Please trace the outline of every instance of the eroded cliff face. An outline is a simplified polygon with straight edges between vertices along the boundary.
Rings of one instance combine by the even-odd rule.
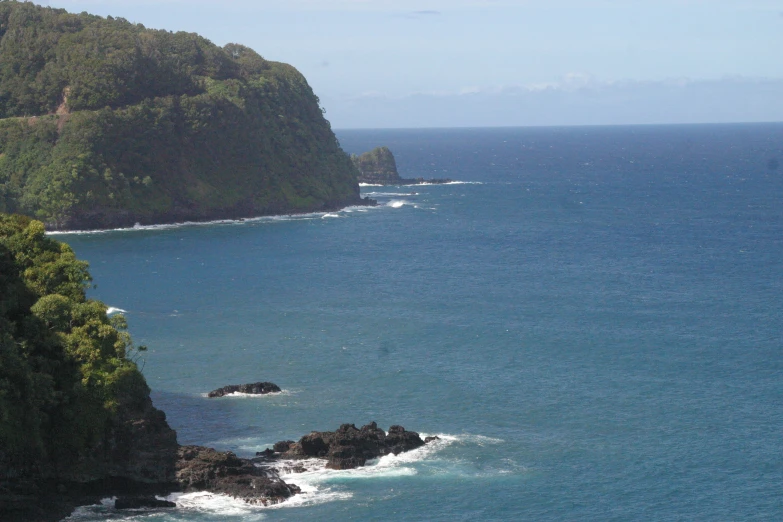
[[[0,457],[0,519],[6,522],[58,521],[68,515],[78,506],[97,503],[102,498],[115,495],[162,494],[176,490],[176,466],[178,455],[176,432],[168,425],[164,412],[155,408],[148,397],[141,401],[121,406],[107,428],[104,436],[91,447],[76,455],[55,455],[52,459],[38,462],[34,468],[18,469],[10,466]]]
[[[115,418],[107,429],[104,438],[69,467],[62,470],[57,478],[67,482],[83,484],[106,482],[109,486],[113,483],[123,483],[143,489],[150,485],[169,485],[175,483],[175,469],[178,447],[176,432],[168,425],[164,412],[155,408],[148,396],[145,400],[120,407]]]

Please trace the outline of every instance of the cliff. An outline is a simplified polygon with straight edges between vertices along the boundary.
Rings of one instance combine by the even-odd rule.
[[[45,237],[43,223],[20,216],[0,216],[0,420],[0,520],[56,520],[68,514],[76,504],[94,501],[96,496],[122,492],[164,491],[174,487],[178,446],[175,433],[168,425],[164,414],[152,406],[147,385],[133,360],[143,348],[132,344],[123,317],[108,318],[105,304],[85,298],[85,290],[91,279],[84,262],[78,261],[68,246]]]
[[[195,34],[148,29],[119,18],[78,15],[25,2],[5,1],[0,2],[0,211],[25,214],[44,221],[49,229],[107,228],[134,225],[326,210],[360,202],[356,168],[340,147],[305,77],[289,65],[268,61],[247,47],[232,43],[222,48]]]

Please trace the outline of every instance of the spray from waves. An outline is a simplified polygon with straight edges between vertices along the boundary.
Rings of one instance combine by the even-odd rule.
[[[226,495],[222,495],[205,492],[197,492],[185,494],[177,493],[171,495],[166,499],[177,504],[178,510],[189,517],[183,519],[188,520],[194,515],[200,515],[219,516],[221,520],[238,520],[252,522],[263,520],[265,517],[263,513],[264,507],[253,505]]]
[[[79,507],[72,515],[64,520],[68,522],[93,522],[111,520],[128,522],[141,520],[190,521],[204,517],[209,520],[219,520],[227,522],[257,522],[266,518],[263,512],[264,507],[249,504],[243,501],[228,496],[215,494],[207,492],[186,493],[176,493],[164,498],[177,504],[177,509],[153,510],[148,509],[119,511],[114,508],[115,498],[103,499],[99,505]]]
[[[451,181],[444,183],[432,183],[426,182],[414,184],[410,184],[400,185],[406,187],[425,186],[448,185],[483,185],[483,182],[459,181]]]
[[[109,307],[107,310],[107,315],[122,314],[128,313],[127,311],[120,308],[113,307]]]
[[[411,205],[411,203],[405,200],[390,200],[386,205],[386,206],[397,209],[402,207],[406,205]]]
[[[416,196],[420,194],[416,192],[407,192],[409,193],[401,192],[369,192],[364,194],[365,196],[376,197],[397,197]]]
[[[340,216],[339,214],[333,213],[327,213],[322,216],[321,215],[321,219],[334,218],[339,218]]]
[[[379,184],[360,183],[359,182],[359,187],[376,187],[383,186],[385,185]]]

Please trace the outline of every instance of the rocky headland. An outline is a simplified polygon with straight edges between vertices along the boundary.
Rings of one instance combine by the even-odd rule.
[[[253,50],[235,42],[221,47],[194,33],[154,30],[117,18],[72,13],[27,2],[7,0],[0,4],[0,212],[25,214],[44,221],[48,230],[93,230],[190,221],[204,221],[339,210],[347,206],[373,204],[360,197],[355,165],[341,148],[306,78],[291,65],[267,60]]]
[[[358,181],[361,183],[375,185],[405,185],[428,184],[443,184],[452,182],[452,180],[447,178],[426,179],[421,177],[417,178],[402,178],[399,174],[394,156],[390,149],[386,147],[377,147],[371,151],[358,155],[352,155],[351,158],[359,173]]]

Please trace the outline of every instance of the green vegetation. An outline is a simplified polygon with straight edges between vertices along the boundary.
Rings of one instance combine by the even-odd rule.
[[[107,317],[105,304],[85,298],[85,290],[91,281],[86,262],[78,261],[69,246],[44,237],[44,224],[25,217],[0,214],[0,478],[43,473],[43,467],[50,473],[67,469],[88,455],[104,437],[118,409],[146,401],[150,391],[132,359],[139,347],[133,346],[122,316]]]
[[[390,184],[403,182],[398,173],[395,159],[391,151],[386,147],[377,147],[371,151],[358,155],[352,155],[351,158],[354,164],[360,172],[359,181],[365,183]]]
[[[341,150],[319,106],[319,101],[301,74],[286,64],[267,61],[247,47],[232,43],[222,48],[195,34],[148,29],[125,20],[70,13],[25,2],[0,0],[0,211],[22,213],[43,220],[49,228],[93,228],[194,219],[236,217],[324,209],[358,201],[357,172],[347,155]]]

